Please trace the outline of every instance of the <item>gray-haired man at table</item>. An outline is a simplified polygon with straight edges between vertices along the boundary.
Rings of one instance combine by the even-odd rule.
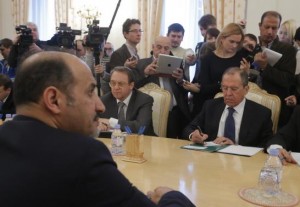
[[[266,143],[272,136],[272,129],[271,110],[259,104],[245,98],[246,95],[249,89],[248,82],[248,73],[236,66],[225,71],[222,78],[221,87],[224,97],[214,99],[206,101],[202,110],[195,118],[185,129],[183,135],[184,138],[188,138],[195,143],[202,143],[205,141],[212,141],[218,144],[237,144],[247,146],[260,147],[264,147]]]

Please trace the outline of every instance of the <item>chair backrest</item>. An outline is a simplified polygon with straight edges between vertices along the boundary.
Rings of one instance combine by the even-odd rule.
[[[161,137],[166,137],[167,126],[169,111],[170,104],[171,102],[171,96],[169,92],[169,91],[163,89],[158,86],[157,84],[153,83],[149,83],[138,89],[141,91],[153,97],[154,101],[153,108],[152,106],[153,111],[152,114],[153,124],[154,130],[157,135]]]
[[[255,83],[249,82],[249,90],[246,96],[246,98],[262,105],[270,109],[272,113],[272,117],[271,117],[273,124],[273,132],[276,133],[279,119],[280,110],[281,106],[281,102],[279,97],[275,95],[270,94],[263,90],[257,85]],[[220,92],[215,95],[215,98],[222,97],[224,93]]]

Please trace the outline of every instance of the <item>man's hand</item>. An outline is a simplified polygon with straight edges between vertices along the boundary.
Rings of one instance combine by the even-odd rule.
[[[174,190],[168,187],[157,187],[154,191],[150,191],[147,193],[147,197],[153,202],[156,204],[158,204],[163,195],[164,195],[169,192]]]
[[[267,56],[267,55],[262,52],[260,52],[256,54],[254,58],[254,62],[259,65],[260,69],[264,69],[266,68],[268,63]]]
[[[147,75],[152,75],[157,73],[157,66],[158,68],[157,64],[157,60],[154,60],[152,63],[147,66],[144,70],[144,74]]]
[[[102,75],[105,69],[106,68],[102,66],[104,65],[99,64],[97,65],[95,65],[94,70],[95,68],[95,73],[98,74]]]
[[[291,153],[286,151],[285,149],[279,149],[279,157],[282,162],[283,165],[287,165],[287,163],[297,164],[296,160],[292,157]]]
[[[288,97],[284,99],[286,103],[287,106],[295,106],[297,104],[297,100],[295,95],[290,95],[292,96],[288,96]]]
[[[190,140],[195,143],[203,144],[204,142],[208,137],[208,135],[201,132],[197,129],[197,130],[194,131],[191,135]]]
[[[172,77],[179,81],[181,81],[183,78],[183,69],[179,68],[175,69],[172,73]]]
[[[101,118],[99,119],[98,120],[98,124],[99,122],[98,129],[100,129],[100,131],[107,131],[111,128],[109,123],[109,119]]]
[[[191,83],[187,81],[183,81],[183,85],[182,85],[184,89],[195,93],[199,93],[200,91],[200,85],[197,83]]]
[[[231,139],[224,137],[217,137],[213,142],[217,144],[224,145],[234,145],[234,143]]]
[[[136,58],[132,57],[128,59],[127,59],[125,63],[124,62],[124,66],[128,67],[132,69],[136,67],[138,60]]]

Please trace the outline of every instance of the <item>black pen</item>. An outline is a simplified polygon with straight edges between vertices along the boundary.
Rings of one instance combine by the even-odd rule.
[[[203,133],[200,126],[198,124],[197,128],[200,133],[200,134],[204,134]]]
[[[199,132],[202,137],[203,135],[203,133],[201,128],[198,124],[197,129]],[[204,145],[207,143],[203,140],[202,143]]]

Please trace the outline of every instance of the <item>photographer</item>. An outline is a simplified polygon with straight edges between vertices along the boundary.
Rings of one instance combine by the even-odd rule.
[[[42,51],[42,49],[45,45],[46,43],[45,41],[41,41],[39,40],[39,36],[38,29],[36,24],[31,22],[27,22],[26,25],[21,25],[17,27],[16,28],[17,34],[18,34],[14,41],[13,40],[14,43],[11,49],[11,51],[8,57],[8,64],[12,67],[17,68],[17,67],[22,60],[31,55],[38,52]]]

